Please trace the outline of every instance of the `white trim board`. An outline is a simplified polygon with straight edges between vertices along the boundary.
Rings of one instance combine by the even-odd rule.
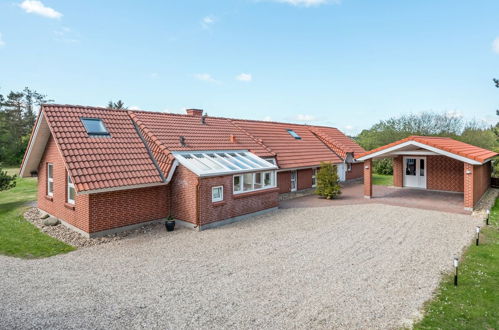
[[[482,163],[472,159],[465,157],[434,147],[415,141],[411,140],[373,153],[359,158],[356,160],[363,161],[375,158],[381,158],[383,154],[386,156],[391,153],[399,149],[409,146],[413,146],[424,149],[428,150],[437,154],[445,156],[473,165],[482,165]]]

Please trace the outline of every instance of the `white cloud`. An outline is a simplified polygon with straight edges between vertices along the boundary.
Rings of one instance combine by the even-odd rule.
[[[252,75],[248,73],[242,73],[236,76],[236,78],[237,80],[245,82],[251,82],[252,80]]]
[[[130,110],[140,110],[142,109],[138,106],[131,106],[127,109]]]
[[[354,129],[355,128],[351,125],[346,125],[345,128],[345,130],[349,130],[349,131]]]
[[[317,118],[315,116],[306,114],[299,114],[294,117],[294,120],[299,121],[305,121],[303,122],[310,121],[315,121]]]
[[[4,43],[2,36],[2,33],[0,33],[0,47],[4,46],[5,45],[5,41]]]
[[[263,119],[263,121],[272,121],[272,117],[270,116],[265,116]]]
[[[194,75],[195,78],[201,81],[204,81],[212,83],[217,83],[219,82],[210,75],[211,74],[205,73],[199,73]]]
[[[463,116],[463,114],[459,111],[447,111],[445,114],[446,117],[451,118],[462,118]]]
[[[492,46],[492,48],[495,53],[499,54],[499,37],[498,37],[493,41]]]
[[[207,29],[216,22],[216,18],[212,16],[206,16],[201,20],[201,24],[204,29]]]
[[[273,1],[282,3],[286,3],[295,6],[302,6],[307,7],[318,6],[330,3],[340,4],[341,0],[273,0]]]
[[[46,7],[41,1],[33,0],[24,0],[19,6],[25,11],[28,13],[32,13],[43,16],[49,18],[57,19],[61,17],[62,17],[62,13],[59,12],[49,7]]]

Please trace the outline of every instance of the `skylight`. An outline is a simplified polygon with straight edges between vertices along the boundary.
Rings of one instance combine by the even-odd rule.
[[[110,134],[104,125],[104,124],[102,120],[98,118],[81,118],[82,121],[89,136],[106,136]]]
[[[272,170],[277,169],[277,166],[247,151],[197,151],[193,152],[175,152],[173,153],[175,157],[180,163],[199,176],[212,176],[226,174]]]
[[[287,131],[290,135],[296,139],[301,139],[301,138],[294,130],[290,129],[287,130]]]

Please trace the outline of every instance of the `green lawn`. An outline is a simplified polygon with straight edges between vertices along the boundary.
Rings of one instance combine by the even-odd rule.
[[[373,181],[373,185],[377,185],[392,186],[393,184],[393,176],[391,175],[384,175],[372,173]]]
[[[18,178],[16,187],[9,190],[0,192],[0,254],[25,258],[33,258],[46,257],[66,252],[73,251],[75,248],[57,240],[41,232],[34,226],[23,218],[22,214],[27,208],[26,203],[30,201],[36,200],[36,179],[29,178],[25,179]],[[10,168],[8,173],[14,173],[18,170]]]
[[[422,321],[415,325],[414,329],[499,329],[499,198],[491,212],[491,226],[483,227],[480,235],[481,246],[471,245],[466,252],[459,268],[459,286],[454,288],[453,277],[449,276],[444,279],[434,300],[425,307],[426,312]]]

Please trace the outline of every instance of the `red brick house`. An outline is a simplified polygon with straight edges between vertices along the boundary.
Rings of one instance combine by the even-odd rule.
[[[171,215],[182,225],[202,229],[238,220],[244,217],[274,209],[278,206],[279,194],[314,187],[315,171],[323,160],[337,165],[340,178],[344,180],[362,178],[362,164],[355,160],[356,155],[365,151],[336,128],[211,117],[204,115],[202,110],[188,109],[186,115],[65,105],[43,105],[34,128],[20,171],[22,177],[38,175],[38,208],[59,219],[66,225],[87,236],[96,236],[132,228],[151,221],[160,221]]]
[[[463,205],[466,210],[472,210],[490,186],[491,178],[491,160],[499,154],[492,151],[464,143],[450,138],[440,137],[411,136],[406,138],[359,155],[357,159],[364,162],[364,197],[371,198],[373,194],[372,185],[372,160],[379,158],[393,158],[393,176],[394,186],[443,191],[463,192]]]

